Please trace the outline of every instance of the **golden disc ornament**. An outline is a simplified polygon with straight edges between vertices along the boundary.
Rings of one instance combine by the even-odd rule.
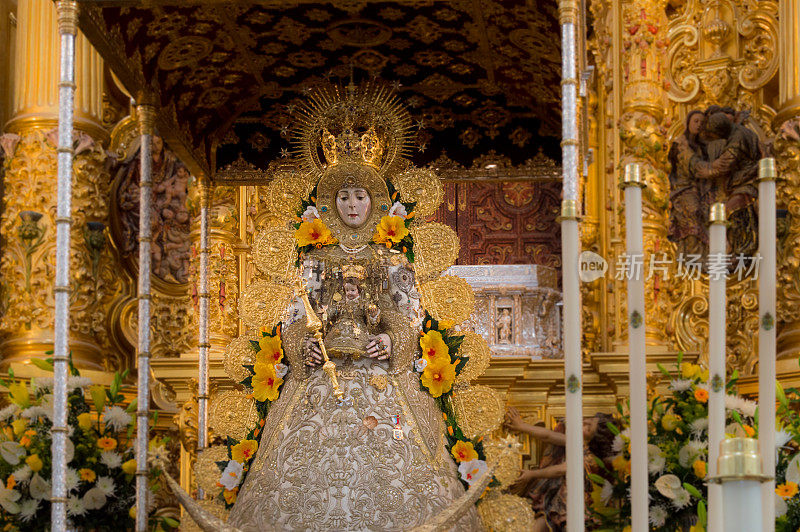
[[[485,436],[500,427],[504,417],[504,405],[498,393],[490,387],[481,385],[472,385],[454,391],[451,397],[454,412],[465,435],[470,439],[480,436]]]
[[[484,450],[486,457],[486,462],[490,464],[495,464],[493,474],[496,479],[501,483],[500,489],[503,490],[515,482],[519,476],[519,472],[522,465],[522,455],[518,448],[518,444],[509,452],[505,452],[508,447],[507,442],[489,437],[483,440]]]
[[[455,384],[467,384],[482,375],[489,366],[491,359],[491,352],[487,342],[481,335],[471,331],[463,332],[464,338],[458,352],[459,356],[469,358],[461,373],[456,377]]]
[[[229,436],[238,440],[243,439],[251,428],[255,427],[258,420],[255,402],[243,392],[238,390],[230,390],[218,394],[214,396],[209,409],[209,426],[215,435],[225,438]]]
[[[250,342],[258,337],[239,336],[230,342],[226,348],[223,366],[226,373],[233,382],[239,383],[250,375],[249,371],[243,367],[246,364],[250,365],[255,363],[256,351]]]
[[[280,281],[285,281],[292,277],[295,271],[294,264],[297,258],[297,250],[293,231],[286,227],[277,226],[268,228],[259,232],[255,239],[253,246],[253,253],[256,266],[261,272],[270,277]]]
[[[410,232],[414,242],[414,268],[421,280],[433,279],[441,274],[456,262],[459,252],[459,240],[457,234],[448,226],[438,223],[427,223],[411,227]]]
[[[459,324],[466,320],[472,314],[475,304],[473,291],[470,285],[461,278],[447,275],[422,284],[420,288],[421,302],[424,309],[428,311],[433,318],[438,321],[446,320],[451,321],[455,324]]]
[[[217,485],[221,477],[221,472],[216,464],[219,461],[229,461],[226,445],[216,445],[207,448],[198,453],[197,459],[195,463],[194,470],[198,487],[202,489],[206,493],[215,493],[220,489]]]
[[[266,198],[268,210],[278,215],[288,219],[294,219],[301,205],[302,200],[306,198],[310,192],[311,187],[308,178],[296,173],[279,172],[274,179],[268,186]]]
[[[528,499],[509,494],[499,494],[493,490],[488,496],[481,500],[477,506],[478,514],[485,528],[493,532],[514,532],[534,529],[535,516]]]
[[[239,300],[239,315],[248,327],[258,330],[262,327],[273,327],[281,320],[293,296],[293,288],[266,281],[258,281],[249,285]]]
[[[417,203],[414,210],[416,219],[421,220],[433,214],[442,202],[444,194],[442,182],[432,170],[416,168],[412,168],[399,174],[391,179],[395,189],[399,192],[401,201],[408,203]]]

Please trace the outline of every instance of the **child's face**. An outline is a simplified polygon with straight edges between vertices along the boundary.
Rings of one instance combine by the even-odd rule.
[[[349,301],[355,300],[359,297],[359,293],[357,285],[348,282],[344,284],[344,289],[345,299]]]

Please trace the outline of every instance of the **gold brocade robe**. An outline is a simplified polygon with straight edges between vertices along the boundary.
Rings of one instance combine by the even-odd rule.
[[[464,493],[455,464],[446,449],[442,414],[431,396],[420,388],[419,378],[412,366],[414,352],[418,347],[419,331],[412,326],[408,317],[394,308],[389,298],[381,298],[381,318],[384,330],[392,338],[392,356],[388,362],[367,358],[334,358],[347,404],[337,406],[330,380],[320,367],[308,369],[303,365],[302,352],[308,332],[303,318],[283,328],[284,352],[292,369],[286,377],[279,399],[272,404],[260,439],[258,452],[227,522],[244,531],[283,530],[407,530],[424,523]],[[457,530],[480,530],[475,509],[471,508],[459,522]],[[398,416],[404,437],[396,439],[393,435],[393,416]]]

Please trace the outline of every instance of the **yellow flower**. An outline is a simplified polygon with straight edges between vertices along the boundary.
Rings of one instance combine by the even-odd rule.
[[[26,435],[21,438],[19,442],[22,446],[27,448],[31,445],[32,441],[30,437]]]
[[[137,468],[137,464],[136,459],[130,459],[122,464],[121,468],[126,474],[131,475],[135,474]]]
[[[101,449],[105,451],[110,451],[116,448],[118,443],[116,439],[111,438],[107,437],[97,439],[97,446]]]
[[[459,462],[466,462],[479,458],[478,454],[475,450],[472,443],[459,440],[451,449],[451,453],[454,459]]]
[[[283,379],[277,376],[274,365],[260,362],[255,364],[254,369],[255,373],[252,378],[252,386],[253,390],[252,397],[257,401],[262,402],[267,400],[274,401],[278,398],[279,394],[278,389],[283,382]]]
[[[18,436],[22,435],[26,429],[28,424],[28,420],[24,418],[20,418],[15,420],[11,423],[15,435]]]
[[[439,367],[451,362],[448,348],[442,337],[441,332],[434,330],[430,330],[421,337],[420,342],[420,346],[422,350],[423,358],[429,366]]]
[[[92,417],[91,413],[82,413],[77,416],[77,419],[79,427],[84,430],[89,430],[92,426]]]
[[[41,470],[43,466],[43,463],[38,454],[34,454],[26,458],[26,463],[30,468],[33,472],[37,472]]]
[[[237,499],[238,487],[233,490],[229,490],[225,489],[223,491],[223,495],[225,500],[227,504],[231,504],[235,503],[236,499]]]
[[[78,471],[81,480],[91,483],[95,481],[96,477],[96,473],[92,470],[87,468],[83,468]]]
[[[377,243],[385,243],[387,247],[391,247],[393,243],[398,243],[410,233],[405,225],[405,220],[399,216],[383,216],[376,228],[376,232],[372,240]]]
[[[708,401],[709,395],[707,390],[701,388],[697,388],[694,392],[694,396],[697,401],[701,403],[705,403]]]
[[[700,374],[700,378],[701,382],[708,382],[709,376],[709,370],[707,369],[703,369]]]
[[[775,491],[778,495],[784,499],[788,499],[794,497],[798,492],[798,485],[794,482],[787,482],[776,487]]]
[[[273,365],[278,363],[282,360],[284,352],[283,352],[281,339],[277,336],[273,337],[265,336],[259,340],[259,345],[258,360]]]
[[[696,378],[701,376],[702,370],[699,365],[695,364],[687,363],[682,363],[681,368],[681,374],[684,379],[691,379]]]
[[[692,466],[695,474],[699,478],[705,478],[707,471],[707,465],[705,461],[699,460],[695,460]]]
[[[245,465],[248,461],[254,457],[258,447],[257,441],[253,440],[243,440],[231,448],[231,458],[241,464]]]
[[[134,505],[130,507],[129,512],[129,517],[132,519],[136,519],[136,505]]]
[[[742,425],[742,427],[747,436],[747,437],[752,438],[755,436],[755,430],[752,426],[746,425]]]
[[[30,404],[30,396],[26,384],[23,382],[16,382],[9,384],[8,389],[11,400],[21,408],[27,408]]]
[[[705,532],[705,528],[699,523],[695,523],[697,524],[691,526],[689,530],[689,532]]]
[[[427,366],[421,376],[421,382],[427,388],[433,397],[439,397],[450,390],[455,379],[455,364],[447,363],[438,366]]]
[[[312,245],[319,247],[330,244],[336,243],[336,239],[332,235],[330,229],[318,218],[311,221],[302,222],[299,227],[295,232],[295,236],[298,246],[303,247],[303,246]]]
[[[613,469],[619,473],[624,476],[630,475],[631,467],[630,461],[626,459],[622,453],[621,453],[612,460],[612,465]]]
[[[662,426],[665,430],[670,431],[674,430],[678,427],[678,423],[681,421],[681,417],[678,415],[669,413],[664,416],[661,421]]]

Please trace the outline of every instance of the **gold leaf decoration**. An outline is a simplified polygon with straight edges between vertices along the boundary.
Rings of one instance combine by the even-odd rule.
[[[415,270],[421,280],[433,279],[441,274],[456,262],[459,252],[459,240],[457,234],[448,226],[438,223],[427,223],[412,227],[410,231],[414,242],[414,264]]]
[[[421,285],[421,301],[424,309],[428,311],[432,317],[438,321],[447,320],[459,324],[466,320],[473,311],[475,303],[474,293],[470,285],[461,278],[447,275]]]
[[[451,399],[455,414],[464,433],[470,439],[489,434],[501,425],[504,415],[504,406],[499,394],[490,387],[481,385],[474,385],[455,390]]]
[[[195,463],[194,469],[197,485],[200,488],[206,493],[216,493],[219,488],[217,484],[221,476],[221,472],[216,464],[217,461],[228,461],[227,447],[224,445],[216,445],[207,448],[198,453],[198,457]]]
[[[283,316],[290,302],[293,292],[292,288],[265,281],[258,281],[250,285],[241,296],[239,303],[239,313],[241,318],[247,326],[253,329],[259,329],[263,327],[271,327],[277,324]]]
[[[493,490],[486,498],[479,502],[477,509],[482,522],[486,529],[495,532],[514,532],[522,530],[534,530],[535,516],[528,500],[518,496],[509,494],[499,494]]]
[[[297,257],[297,251],[293,231],[284,226],[273,226],[260,231],[254,240],[253,251],[256,266],[263,274],[280,281],[286,281],[291,277],[295,268],[294,264]]]
[[[246,436],[250,428],[254,427],[258,420],[255,402],[243,392],[238,390],[229,390],[216,395],[211,402],[209,413],[209,425],[215,435],[224,437],[228,436],[240,440]]]
[[[467,384],[482,375],[488,367],[491,361],[491,352],[487,342],[481,335],[471,331],[466,331],[461,345],[458,354],[463,357],[467,357],[468,360],[461,372],[456,378],[455,384]]]
[[[444,189],[442,183],[436,174],[432,170],[415,168],[406,171],[391,179],[403,202],[416,202],[415,214],[416,220],[421,220],[433,214],[442,202],[444,195]]]
[[[230,342],[226,349],[223,364],[224,369],[229,378],[237,384],[249,376],[249,372],[242,366],[246,364],[254,364],[256,351],[250,343],[251,339],[255,340],[258,337],[239,336]]]
[[[483,440],[485,454],[487,463],[496,463],[494,471],[494,476],[501,484],[500,490],[505,489],[515,482],[519,476],[519,472],[522,466],[522,455],[516,447],[510,452],[505,452],[508,447],[507,442],[489,437]]]
[[[270,211],[280,216],[293,219],[301,205],[302,200],[306,198],[310,192],[310,188],[308,179],[300,175],[286,172],[279,172],[267,188],[267,206]]]

